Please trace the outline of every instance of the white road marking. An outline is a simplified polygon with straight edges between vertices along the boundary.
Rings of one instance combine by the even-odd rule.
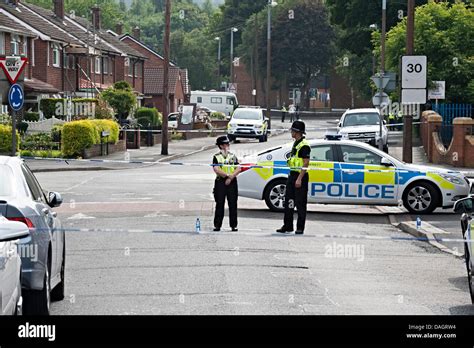
[[[67,220],[85,220],[96,219],[96,218],[92,216],[88,216],[84,214],[80,213],[78,213],[68,218]]]

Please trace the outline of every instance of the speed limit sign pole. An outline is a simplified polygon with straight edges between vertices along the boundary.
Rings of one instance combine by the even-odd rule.
[[[412,155],[412,149],[413,143],[412,136],[413,120],[413,116],[408,113],[404,114],[403,142],[403,161],[407,163],[412,163],[413,160]],[[415,18],[415,0],[408,0],[407,9],[407,30],[406,55],[414,55],[414,40]],[[405,108],[407,110],[411,108]],[[403,99],[402,102],[403,105]]]

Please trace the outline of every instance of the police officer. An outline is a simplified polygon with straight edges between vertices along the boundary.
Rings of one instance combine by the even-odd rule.
[[[288,233],[293,232],[294,228],[293,220],[294,208],[296,207],[298,215],[296,234],[304,234],[307,208],[307,201],[309,181],[309,175],[305,169],[300,169],[309,167],[311,148],[308,141],[304,138],[305,130],[305,123],[301,121],[295,121],[291,128],[292,138],[295,140],[288,163],[290,169],[290,173],[286,184],[285,209],[284,223],[283,227],[277,230],[278,233]]]
[[[230,142],[227,136],[222,136],[217,139],[216,144],[219,148],[220,152],[214,155],[213,159],[214,171],[217,175],[213,191],[216,204],[214,223],[214,231],[217,232],[221,229],[224,216],[225,203],[226,197],[228,202],[230,226],[233,232],[238,231],[237,227],[238,223],[237,214],[237,207],[238,191],[237,176],[241,171],[237,157],[229,151],[230,149]]]

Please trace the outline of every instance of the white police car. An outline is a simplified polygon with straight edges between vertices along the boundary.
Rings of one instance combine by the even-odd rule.
[[[463,173],[425,166],[406,164],[365,143],[347,140],[309,140],[312,149],[310,167],[309,176],[309,203],[337,204],[378,205],[396,206],[402,202],[406,209],[413,213],[423,214],[432,212],[438,207],[448,208],[453,206],[456,201],[469,195],[470,183]],[[289,172],[286,162],[290,155],[292,145],[291,143],[262,152],[256,156],[245,157],[242,162],[245,166],[239,177],[239,196],[263,200],[272,211],[283,211],[287,177]]]

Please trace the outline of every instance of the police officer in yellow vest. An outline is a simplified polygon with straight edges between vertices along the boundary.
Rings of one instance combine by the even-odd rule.
[[[220,231],[223,222],[226,197],[228,202],[230,226],[233,232],[237,231],[238,222],[237,213],[238,188],[237,177],[241,171],[237,157],[229,151],[230,147],[230,142],[227,136],[222,136],[217,139],[216,144],[219,148],[220,152],[214,155],[213,161],[214,171],[217,175],[214,187],[214,196],[216,204],[214,223],[214,231],[216,232]]]
[[[301,121],[295,121],[292,126],[291,130],[292,138],[295,140],[290,157],[287,164],[290,168],[290,173],[286,184],[285,209],[284,223],[283,227],[277,230],[278,233],[289,233],[294,231],[294,221],[293,223],[294,208],[296,207],[298,215],[296,234],[304,234],[307,208],[307,201],[309,181],[309,175],[305,169],[309,167],[311,148],[308,141],[304,138],[305,130],[305,123]]]

